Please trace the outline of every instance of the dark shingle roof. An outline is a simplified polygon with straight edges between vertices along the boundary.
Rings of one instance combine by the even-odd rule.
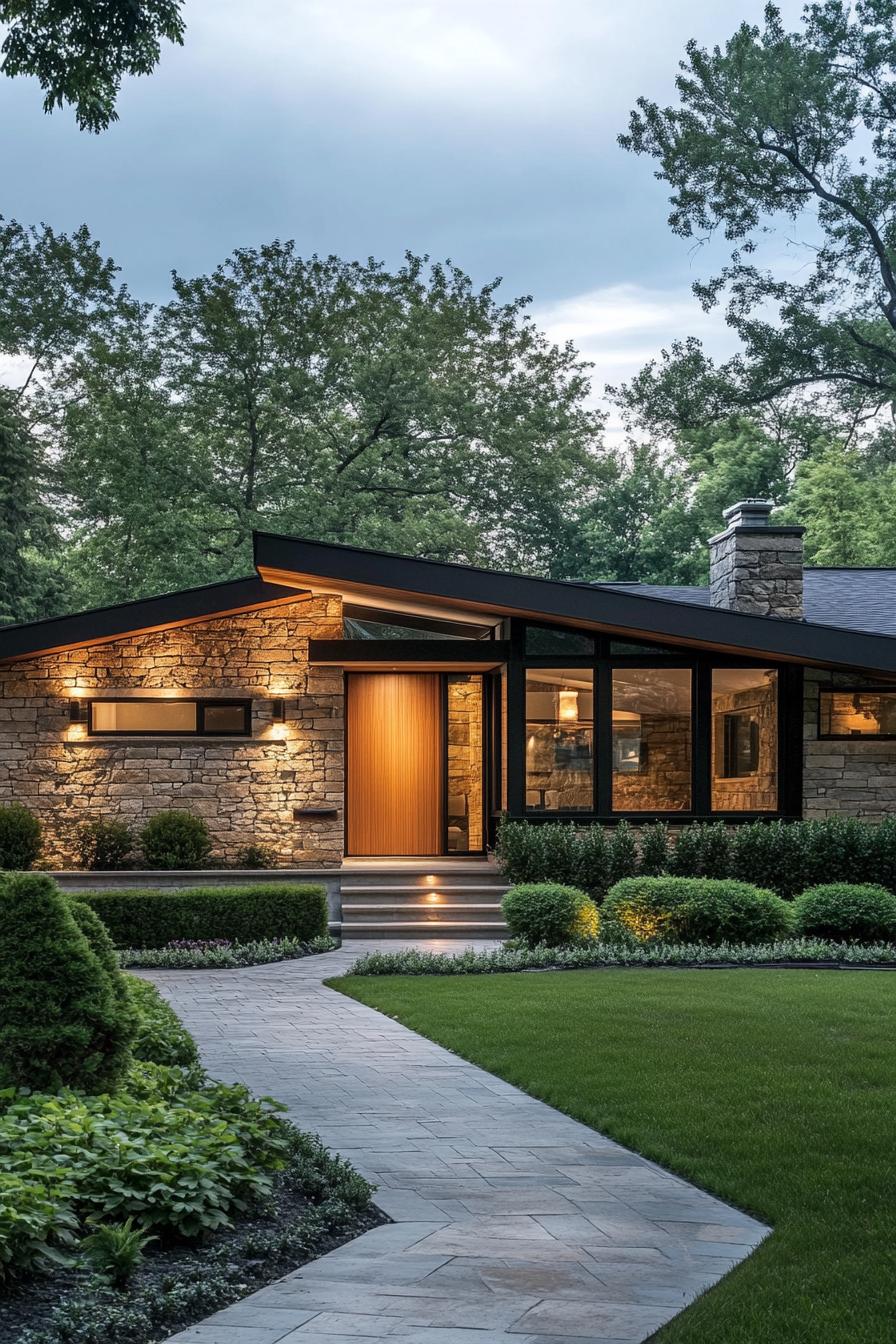
[[[807,622],[879,634],[896,635],[896,569],[872,568],[820,568],[806,568],[804,575],[804,595],[805,617]],[[670,601],[702,606],[709,605],[709,587],[656,585],[631,582],[594,585],[613,588]]]

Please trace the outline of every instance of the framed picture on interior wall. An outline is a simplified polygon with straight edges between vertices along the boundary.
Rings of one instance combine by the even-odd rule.
[[[642,738],[638,729],[617,729],[613,733],[613,769],[615,773],[641,773],[647,768],[647,744]]]
[[[556,734],[554,740],[554,767],[572,771],[590,771],[592,755],[590,730],[580,729],[576,730],[564,730]]]

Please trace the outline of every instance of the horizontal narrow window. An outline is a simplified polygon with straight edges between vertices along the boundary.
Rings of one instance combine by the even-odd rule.
[[[857,690],[832,691],[822,690],[820,694],[819,735],[823,738],[842,738],[871,737],[896,738],[896,690]]]
[[[190,699],[135,699],[89,701],[88,709],[88,733],[92,736],[151,735],[166,736],[251,736],[251,701],[200,700]]]

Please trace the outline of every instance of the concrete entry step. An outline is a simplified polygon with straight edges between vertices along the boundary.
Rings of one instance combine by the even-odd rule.
[[[424,932],[433,937],[507,937],[507,930],[501,915],[500,901],[508,886],[494,863],[480,859],[385,859],[345,861],[341,881],[343,929],[345,936],[396,937]]]
[[[352,939],[378,938],[382,939],[415,936],[430,938],[441,938],[463,939],[482,938],[505,939],[508,932],[503,921],[434,919],[430,921],[410,921],[402,919],[381,919],[374,921],[370,920],[343,922],[343,936]]]

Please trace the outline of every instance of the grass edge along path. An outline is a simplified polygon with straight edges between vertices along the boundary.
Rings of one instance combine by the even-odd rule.
[[[342,978],[327,982],[772,1225],[774,1233],[747,1261],[657,1334],[662,1344],[889,1344],[896,1336],[896,1179],[893,1160],[896,1149],[896,982],[887,975],[832,975],[821,972],[634,971],[567,971],[544,975]]]

